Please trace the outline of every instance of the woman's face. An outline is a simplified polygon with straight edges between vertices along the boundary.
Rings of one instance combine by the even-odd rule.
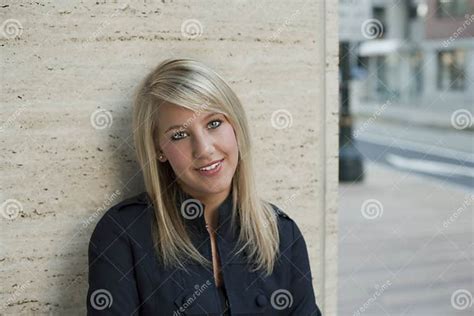
[[[197,198],[229,191],[238,161],[238,146],[234,130],[224,114],[213,112],[196,112],[173,104],[165,103],[158,108],[158,127],[159,148],[164,157],[161,162],[168,160],[177,178],[179,184],[183,190]],[[199,170],[203,167],[211,165],[217,161],[221,161],[215,169],[207,171]]]

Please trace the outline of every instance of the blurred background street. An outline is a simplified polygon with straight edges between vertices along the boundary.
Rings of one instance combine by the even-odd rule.
[[[462,137],[451,139],[452,135],[443,130],[429,128],[405,129],[405,126],[379,122],[356,139],[356,144],[364,158],[364,182],[340,183],[339,236],[339,315],[358,315],[356,311],[363,309],[362,315],[471,315],[473,309],[455,310],[451,301],[453,293],[463,288],[473,294],[473,219],[472,212],[474,197],[472,190],[473,161],[466,151],[455,150],[472,147],[472,141],[466,137],[463,148]],[[415,134],[426,136],[426,142],[418,143],[409,138]],[[439,142],[447,142],[446,150],[440,150]],[[472,302],[469,293],[458,297]],[[366,133],[373,136],[364,138]]]
[[[473,119],[474,103],[474,0],[383,1],[346,1],[340,0],[340,75],[341,89],[339,224],[339,260],[338,315],[474,315],[473,295],[474,291],[474,154]]]

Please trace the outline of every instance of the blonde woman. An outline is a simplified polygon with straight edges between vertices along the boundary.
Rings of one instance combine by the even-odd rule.
[[[248,122],[243,108],[237,96],[220,76],[204,64],[194,59],[175,59],[162,62],[143,80],[135,96],[133,120],[134,136],[137,157],[143,176],[146,191],[121,202],[107,211],[98,223],[91,237],[89,248],[89,285],[87,301],[88,314],[135,315],[321,315],[315,299],[306,243],[296,223],[278,207],[259,198],[254,177]]]

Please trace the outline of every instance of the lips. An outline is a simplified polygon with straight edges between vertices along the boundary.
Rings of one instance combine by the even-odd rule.
[[[209,167],[215,164],[224,160],[225,159],[219,159],[221,160],[217,160],[210,162],[211,163],[205,165],[198,168],[195,169],[198,170],[199,170],[203,168]]]

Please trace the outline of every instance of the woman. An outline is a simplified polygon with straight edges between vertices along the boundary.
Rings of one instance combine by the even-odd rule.
[[[92,235],[89,247],[89,287],[87,301],[88,314],[190,315],[321,315],[315,299],[306,244],[296,223],[276,206],[259,198],[254,179],[249,130],[245,112],[238,98],[222,78],[202,63],[191,59],[165,60],[145,78],[137,91],[134,104],[134,138],[137,156],[143,174],[146,191],[114,206],[106,212],[97,225]]]

